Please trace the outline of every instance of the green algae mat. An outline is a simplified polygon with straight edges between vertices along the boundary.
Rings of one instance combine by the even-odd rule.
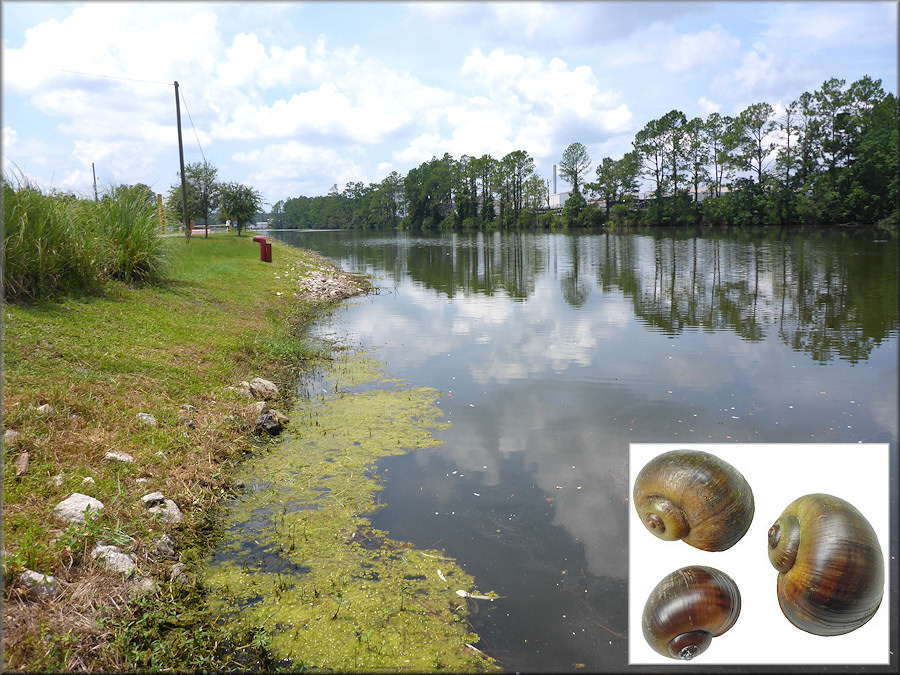
[[[481,652],[466,620],[469,600],[459,592],[483,594],[461,567],[439,550],[420,550],[409,544],[391,540],[386,532],[373,529],[365,516],[375,511],[379,485],[372,468],[379,458],[439,445],[433,432],[448,425],[438,422],[441,412],[435,404],[440,392],[387,377],[381,363],[364,354],[346,354],[333,364],[317,386],[318,393],[304,397],[290,414],[289,432],[269,450],[249,460],[241,471],[246,491],[229,505],[224,542],[211,558],[206,580],[214,608],[228,621],[241,621],[267,631],[275,654],[287,667],[345,671],[400,670],[488,671],[498,669],[496,663]]]

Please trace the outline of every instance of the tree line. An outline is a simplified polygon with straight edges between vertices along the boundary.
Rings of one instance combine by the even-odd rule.
[[[360,182],[348,183],[342,191],[335,184],[327,195],[312,198],[303,196],[277,202],[271,215],[276,225],[291,228],[332,228],[428,230],[458,228],[498,227],[503,228],[535,225],[536,214],[547,208],[548,184],[536,172],[533,158],[524,150],[515,150],[498,160],[487,154],[479,157],[464,155],[458,160],[446,153],[440,158],[434,157],[411,170],[405,177],[394,171],[380,182],[366,185]]]
[[[883,90],[880,80],[865,76],[847,86],[844,79],[830,78],[816,92],[805,92],[777,114],[770,103],[753,103],[734,117],[717,113],[690,119],[677,109],[649,122],[634,136],[632,150],[619,159],[605,157],[595,166],[582,143],[569,144],[559,161],[560,176],[572,187],[562,209],[551,208],[549,182],[537,174],[532,156],[518,149],[497,160],[490,155],[432,158],[402,176],[395,171],[377,183],[350,182],[341,190],[335,184],[326,196],[300,196],[276,202],[271,213],[275,226],[289,228],[407,229],[414,231],[449,229],[624,225],[793,225],[824,226],[848,223],[877,224],[896,229],[898,217],[898,104],[896,96]],[[638,191],[643,180],[651,188],[644,193]]]
[[[763,102],[750,105],[735,116],[714,113],[690,119],[678,109],[650,121],[635,135],[631,150],[620,158],[604,157],[595,166],[584,145],[571,143],[559,159],[559,175],[571,186],[562,208],[550,202],[550,182],[537,174],[533,158],[525,150],[516,150],[498,159],[489,154],[433,157],[402,176],[396,170],[377,183],[349,182],[341,191],[335,183],[325,196],[300,196],[275,202],[269,215],[275,227],[305,229],[355,229],[431,231],[445,229],[528,229],[536,227],[662,226],[683,225],[799,225],[876,224],[896,230],[898,221],[898,102],[895,95],[884,91],[880,80],[865,76],[847,86],[844,79],[830,78],[815,92],[805,92],[777,114],[772,105]],[[217,182],[217,169],[205,161],[185,166],[189,217],[207,222],[212,215],[234,222],[238,230],[261,215],[261,194],[247,185]],[[181,214],[181,181],[170,187],[167,206]]]
[[[805,92],[776,115],[770,103],[753,103],[734,117],[712,113],[705,119],[689,119],[677,109],[646,124],[635,137],[633,156],[609,162],[610,178],[599,181],[614,209],[628,204],[627,193],[635,187],[638,176],[650,181],[653,193],[640,220],[652,224],[725,224],[830,225],[848,223],[897,223],[898,177],[898,107],[895,95],[883,91],[880,81],[866,76],[846,86],[844,79],[830,78],[814,93]],[[625,220],[628,214],[615,214]]]

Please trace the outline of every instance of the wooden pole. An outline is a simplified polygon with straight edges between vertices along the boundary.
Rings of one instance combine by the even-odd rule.
[[[93,185],[95,197],[95,202],[99,202],[98,195],[97,187],[96,174],[94,166],[94,165],[93,161],[92,163]]]
[[[161,194],[157,194],[157,200],[158,216],[160,228],[160,233],[165,235],[166,231],[164,218],[163,199]]]
[[[181,183],[182,183],[182,194],[183,200],[182,205],[184,232],[185,230],[186,241],[189,242],[191,233],[188,224],[188,210],[186,180],[184,167],[183,148],[180,109],[179,86],[177,81],[174,82],[175,92],[179,152]]]

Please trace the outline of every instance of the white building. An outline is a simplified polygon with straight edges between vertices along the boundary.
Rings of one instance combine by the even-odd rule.
[[[549,207],[552,209],[561,209],[570,195],[571,195],[571,191],[564,191],[566,192],[550,194],[549,197]]]
[[[553,164],[553,193],[549,195],[549,209],[561,209],[570,195],[571,195],[571,191],[557,192],[557,166]]]

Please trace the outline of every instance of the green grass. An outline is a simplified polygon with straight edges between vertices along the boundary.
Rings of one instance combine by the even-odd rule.
[[[0,185],[2,189],[4,240],[4,293],[7,298],[39,297],[54,293],[93,289],[103,274],[103,264],[98,237],[89,230],[89,224],[79,214],[79,200],[44,194],[32,184],[22,179],[14,185],[5,177]]]
[[[89,295],[54,295],[49,299],[7,303],[3,309],[3,427],[22,432],[21,441],[3,447],[3,547],[5,551],[4,655],[6,668],[30,670],[119,669],[140,666],[189,668],[210,666],[210,652],[196,652],[197,662],[186,661],[191,628],[154,638],[170,642],[146,653],[121,636],[153,642],[152,619],[128,631],[135,619],[131,609],[106,615],[107,605],[117,606],[109,589],[91,594],[88,606],[77,590],[98,573],[88,554],[95,543],[117,541],[144,561],[143,571],[167,581],[167,572],[148,555],[162,528],[139,505],[140,495],[159,489],[185,511],[186,522],[176,533],[183,562],[197,563],[213,529],[213,508],[230,487],[229,471],[252,449],[250,427],[241,414],[248,402],[226,388],[256,376],[267,377],[289,393],[297,370],[325,354],[304,334],[304,325],[322,309],[293,297],[297,282],[307,264],[319,264],[305,252],[275,243],[272,264],[260,262],[258,247],[251,238],[219,233],[208,237],[160,239],[168,264],[165,278],[153,284],[129,283],[111,276],[91,287]],[[75,491],[99,498],[106,506],[97,525],[64,528],[52,518],[52,507]],[[14,587],[19,572],[25,567],[61,578],[66,589],[58,606],[24,602]],[[166,585],[155,605],[161,627],[177,615],[211,635],[216,629],[186,599],[202,592],[198,587],[184,593]],[[135,463],[126,466],[100,461],[111,450],[132,454]],[[15,477],[16,461],[25,450],[31,458],[27,475]],[[142,427],[135,418],[140,411],[155,415],[159,427]],[[193,431],[181,422],[185,405],[195,406]],[[73,640],[71,627],[87,620],[82,638]],[[54,412],[42,415],[36,408],[49,403]],[[86,475],[97,481],[94,487],[81,487]],[[50,479],[59,474],[64,480],[58,488]]]
[[[128,282],[157,282],[165,276],[169,249],[159,233],[160,228],[156,205],[149,201],[146,194],[129,187],[112,185],[99,202],[53,193],[45,193],[24,177],[4,177],[0,182],[2,191],[4,239],[3,244],[4,266],[3,289],[5,297],[12,300],[38,299],[61,295],[80,295],[98,290],[106,280],[116,279]]]
[[[127,281],[154,282],[163,278],[166,268],[168,251],[160,234],[157,206],[149,201],[146,194],[136,189],[122,186],[112,186],[100,203],[82,202],[85,218],[92,222],[88,229],[99,234],[101,246],[105,253],[106,273],[112,278]]]

